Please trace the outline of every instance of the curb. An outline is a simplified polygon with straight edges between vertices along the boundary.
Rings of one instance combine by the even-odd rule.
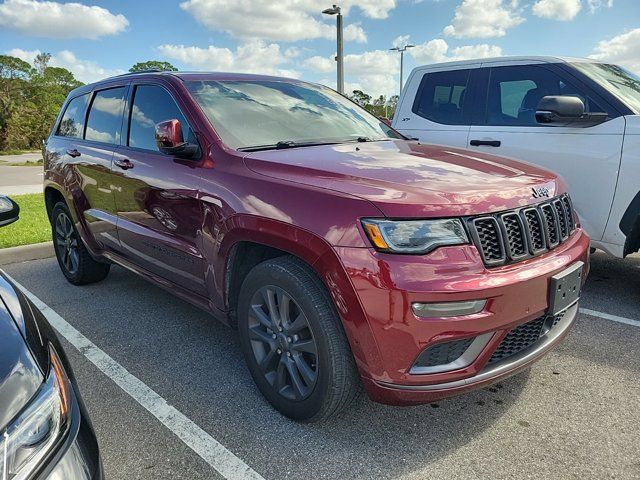
[[[5,265],[27,261],[48,258],[55,256],[55,253],[53,247],[53,242],[45,242],[43,243],[13,247],[0,249],[0,265]]]

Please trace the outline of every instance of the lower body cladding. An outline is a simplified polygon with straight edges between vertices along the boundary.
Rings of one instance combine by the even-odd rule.
[[[340,311],[369,397],[376,402],[399,405],[428,403],[489,385],[525,369],[557,345],[568,333],[577,315],[580,289],[589,271],[589,239],[579,228],[562,245],[540,256],[502,267],[486,268],[474,246],[442,247],[426,256],[414,256],[381,254],[369,249],[337,248],[337,253],[354,289],[365,321],[352,321],[348,311]],[[441,316],[422,316],[425,312]]]

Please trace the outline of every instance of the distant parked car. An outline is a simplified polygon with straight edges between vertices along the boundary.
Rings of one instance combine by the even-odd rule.
[[[499,58],[426,65],[414,69],[400,98],[392,126],[404,134],[425,142],[498,154],[541,166],[560,174],[566,181],[580,219],[594,246],[618,257],[623,257],[640,249],[640,98],[640,78],[622,67],[584,59],[545,57],[503,57]]]
[[[97,480],[103,477],[96,438],[85,408],[80,398],[73,374],[63,349],[50,325],[40,312],[0,270],[0,479],[14,480],[49,479]],[[0,196],[0,227],[18,220],[18,206],[9,198]]]
[[[363,384],[372,399],[393,404],[424,403],[486,385],[527,367],[560,342],[575,320],[580,289],[588,270],[588,238],[578,224],[563,182],[554,174],[532,166],[459,149],[426,146],[406,138],[346,98],[325,87],[282,78],[233,74],[164,72],[122,75],[72,91],[45,146],[45,196],[60,268],[70,283],[78,285],[105,279],[113,261],[198,306],[239,330],[240,342],[249,370],[261,392],[278,411],[300,421],[322,421],[347,407]]]

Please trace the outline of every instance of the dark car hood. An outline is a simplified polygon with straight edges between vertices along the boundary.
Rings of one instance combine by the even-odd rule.
[[[0,274],[0,431],[4,428],[20,411],[30,400],[43,382],[44,378],[39,367],[29,349],[21,332],[9,311],[8,304],[13,301],[15,306],[15,295],[12,288]],[[14,298],[6,298],[13,295]]]
[[[394,140],[353,144],[346,144],[254,152],[244,157],[247,167],[260,174],[355,195],[373,202],[386,216],[395,217],[472,215],[509,209],[537,202],[532,195],[532,187],[545,187],[553,197],[563,188],[555,174],[531,165],[499,157],[466,150],[423,144],[411,141]]]

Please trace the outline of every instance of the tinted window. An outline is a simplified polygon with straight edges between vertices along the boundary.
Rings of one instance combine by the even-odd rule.
[[[120,87],[96,92],[89,111],[85,136],[87,140],[116,144],[120,144],[120,133],[122,114],[124,110],[126,87]]]
[[[157,151],[157,146],[155,140],[155,124],[167,120],[176,119],[180,121],[182,128],[183,136],[188,135],[189,127],[184,117],[170,94],[163,87],[143,85],[136,87],[131,115],[128,145],[133,147]]]
[[[487,123],[491,125],[505,125],[538,126],[535,116],[538,103],[544,96],[555,95],[575,96],[583,100],[587,112],[599,112],[604,111],[596,103],[568,81],[547,68],[535,66],[494,67],[491,72],[489,87]]]
[[[87,102],[88,102],[89,94],[85,94],[75,98],[69,102],[58,128],[56,135],[79,138],[82,138]]]
[[[422,117],[438,123],[447,124],[467,124],[465,113],[465,103],[470,70],[453,70],[455,71],[427,73],[422,79],[413,108],[413,112]]]

